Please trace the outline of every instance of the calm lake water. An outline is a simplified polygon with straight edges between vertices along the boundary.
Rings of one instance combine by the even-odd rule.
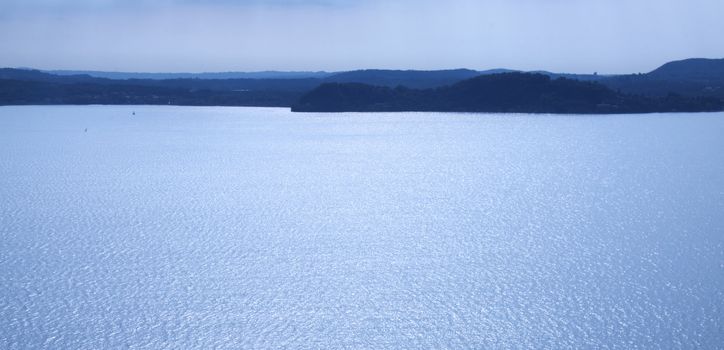
[[[41,107],[0,107],[0,348],[104,349],[263,348],[724,348],[724,113],[599,116],[567,116],[423,113],[337,114],[294,114],[285,109],[124,106],[45,106]]]

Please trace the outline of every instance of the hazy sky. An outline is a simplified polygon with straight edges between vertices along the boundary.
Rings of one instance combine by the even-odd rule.
[[[603,73],[646,72],[667,61],[690,57],[724,58],[724,0],[358,0],[31,0],[0,0],[0,66],[95,70],[172,72],[287,70],[345,70],[363,68],[439,69],[464,67],[473,69],[506,68],[587,73],[597,71]]]

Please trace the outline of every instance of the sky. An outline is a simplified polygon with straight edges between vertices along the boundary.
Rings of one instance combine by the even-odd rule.
[[[440,69],[467,68],[480,70],[498,68],[603,74],[647,72],[668,61],[693,57],[724,58],[724,0],[357,0],[0,0],[0,67],[153,72],[193,72],[291,70],[334,71],[371,68],[406,69]]]

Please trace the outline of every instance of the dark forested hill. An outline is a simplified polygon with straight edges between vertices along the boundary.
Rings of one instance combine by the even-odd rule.
[[[0,105],[34,105],[95,104],[126,105],[131,104],[213,106],[254,106],[287,107],[300,98],[301,91],[256,91],[206,90],[198,90],[174,87],[165,87],[124,84],[108,84],[80,83],[64,84],[48,82],[0,79]]]
[[[304,112],[383,111],[450,111],[473,112],[560,113],[578,113],[585,114],[608,113],[630,113],[692,111],[711,111],[724,109],[724,105],[721,100],[710,98],[689,98],[673,95],[662,98],[652,98],[618,93],[601,84],[593,82],[583,82],[564,78],[552,79],[548,76],[540,74],[516,73],[506,73],[481,76],[459,82],[450,86],[433,89],[417,89],[381,87],[355,83],[333,83],[325,84],[303,96],[292,110]]]

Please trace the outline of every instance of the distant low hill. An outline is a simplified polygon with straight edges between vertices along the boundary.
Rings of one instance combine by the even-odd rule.
[[[626,93],[653,96],[663,96],[673,93],[688,96],[704,96],[720,98],[724,98],[724,59],[689,59],[680,61],[669,62],[647,74],[620,75],[600,80],[600,82],[613,89]]]
[[[17,80],[26,81],[47,82],[66,83],[89,82],[99,82],[102,80],[86,75],[61,76],[42,72],[42,71],[30,69],[0,68],[0,79],[7,80]]]
[[[685,60],[669,62],[649,73],[648,76],[652,78],[663,79],[685,80],[692,81],[724,81],[724,59],[709,59],[695,58]]]
[[[0,68],[0,79],[58,83],[65,84],[86,83],[104,85],[121,85],[144,86],[178,88],[196,90],[231,91],[247,91],[251,90],[268,91],[306,91],[319,85],[323,81],[315,78],[273,79],[246,78],[242,79],[208,79],[186,78],[162,79],[114,79],[94,77],[86,74],[68,75],[57,75],[35,70]]]
[[[480,76],[459,82],[450,86],[432,89],[410,89],[402,87],[393,88],[354,83],[326,83],[305,95],[291,109],[300,112],[358,112],[391,111],[500,112],[507,113],[568,113],[583,114],[703,111],[718,111],[724,109],[724,101],[712,98],[690,98],[672,95],[664,98],[653,98],[629,95],[618,93],[601,84],[593,82],[585,82],[563,78],[551,79],[548,75],[523,73],[505,73]]]
[[[19,104],[160,104],[254,106],[288,107],[298,100],[301,95],[319,85],[323,81],[311,78],[301,79],[111,79],[94,77],[84,74],[63,76],[25,69],[0,69],[0,105]]]

